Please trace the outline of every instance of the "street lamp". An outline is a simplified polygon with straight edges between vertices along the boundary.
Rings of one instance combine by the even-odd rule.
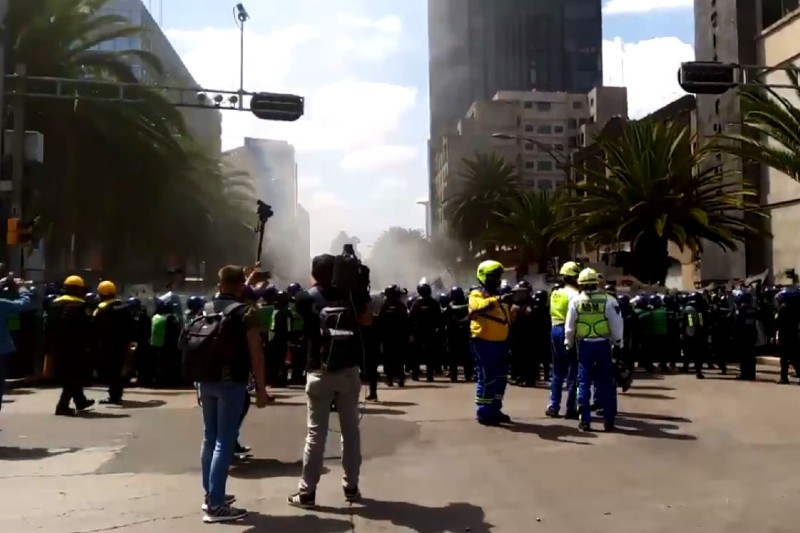
[[[233,9],[234,19],[240,31],[240,77],[239,100],[239,109],[243,109],[244,101],[244,36],[245,22],[251,18],[242,3],[237,3]]]
[[[425,233],[427,238],[430,238],[431,228],[431,222],[430,201],[425,199],[421,199],[414,202],[418,205],[422,205],[425,209]]]

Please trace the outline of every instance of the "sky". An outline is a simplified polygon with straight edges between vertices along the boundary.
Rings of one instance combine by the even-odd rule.
[[[245,136],[288,140],[297,147],[300,202],[311,213],[312,253],[328,252],[335,236],[342,230],[361,239],[364,248],[390,226],[424,228],[424,208],[415,202],[427,197],[426,143],[429,129],[426,0],[296,0],[287,3],[274,0],[250,0],[244,3],[251,17],[245,32],[245,90],[285,92],[306,96],[306,115],[295,123],[276,123],[257,120],[248,113],[228,112],[223,113],[223,150],[240,146]],[[679,62],[693,59],[693,0],[604,0],[604,84],[628,86],[630,115],[635,119],[683,95],[675,80]],[[239,79],[239,31],[233,20],[233,0],[162,0],[162,26],[195,79],[206,88],[237,90]],[[159,0],[144,0],[151,3],[155,17],[159,17]]]

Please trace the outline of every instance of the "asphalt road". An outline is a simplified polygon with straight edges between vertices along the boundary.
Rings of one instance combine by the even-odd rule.
[[[621,396],[618,433],[578,433],[575,422],[545,419],[546,390],[509,388],[506,411],[518,422],[509,428],[484,428],[473,422],[473,388],[467,384],[413,384],[405,389],[381,389],[380,403],[367,405],[362,424],[364,454],[363,505],[349,507],[341,500],[338,433],[332,432],[327,443],[327,470],[317,494],[318,512],[294,510],[283,502],[296,485],[305,429],[305,406],[302,390],[280,391],[277,405],[250,412],[243,439],[254,448],[255,460],[232,468],[229,489],[252,514],[239,524],[210,526],[201,523],[199,467],[200,418],[193,391],[129,390],[122,408],[99,407],[94,413],[73,419],[52,416],[57,390],[11,390],[0,415],[0,532],[168,532],[223,531],[323,533],[406,531],[425,533],[467,532],[534,533],[660,533],[701,530],[712,533],[797,532],[794,504],[800,493],[800,480],[795,472],[800,461],[800,419],[794,414],[800,402],[800,385],[779,386],[772,368],[756,383],[742,383],[710,372],[703,382],[688,376],[639,376],[631,392]],[[89,395],[103,397],[99,389]]]

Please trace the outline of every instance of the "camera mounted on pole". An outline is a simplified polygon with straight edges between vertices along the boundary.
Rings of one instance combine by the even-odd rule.
[[[260,263],[263,250],[263,244],[266,224],[271,217],[275,216],[271,206],[261,200],[257,200],[257,209],[256,211],[258,219],[255,231],[258,235],[256,258],[256,263]]]

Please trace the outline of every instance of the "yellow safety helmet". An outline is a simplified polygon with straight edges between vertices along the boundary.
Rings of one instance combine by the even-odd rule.
[[[578,281],[579,285],[594,285],[598,284],[600,280],[600,276],[594,269],[590,268],[585,268],[579,273],[578,277]]]
[[[486,284],[487,277],[494,275],[502,275],[505,270],[502,264],[497,261],[491,260],[487,260],[480,263],[477,269],[476,276],[477,280],[482,284]]]
[[[577,277],[580,273],[580,268],[578,264],[574,261],[570,261],[563,264],[559,272],[562,277]]]
[[[99,283],[97,290],[98,295],[104,297],[115,296],[117,293],[117,289],[114,283],[106,280]]]
[[[85,284],[84,280],[80,276],[74,275],[69,275],[63,283],[63,287],[81,288],[85,288]]]

